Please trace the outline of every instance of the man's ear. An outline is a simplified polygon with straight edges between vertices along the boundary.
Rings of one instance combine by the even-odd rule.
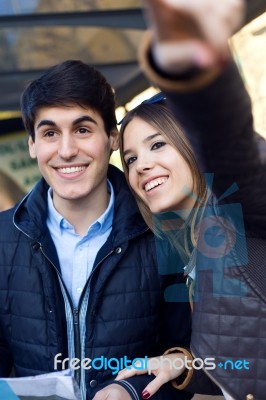
[[[31,158],[35,159],[37,157],[36,154],[35,143],[32,138],[31,135],[28,140],[29,153]]]
[[[110,145],[112,150],[114,151],[118,150],[119,146],[119,133],[117,129],[115,128],[113,128],[110,133]]]

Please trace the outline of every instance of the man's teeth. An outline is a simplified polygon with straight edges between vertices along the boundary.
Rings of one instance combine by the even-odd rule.
[[[61,168],[57,169],[60,170],[58,171],[65,174],[69,174],[73,173],[80,172],[85,169],[85,166],[79,166],[75,167],[71,167]]]
[[[158,178],[154,180],[151,181],[145,185],[145,190],[146,192],[154,188],[155,187],[160,185],[164,183],[169,179],[165,177],[163,178]]]

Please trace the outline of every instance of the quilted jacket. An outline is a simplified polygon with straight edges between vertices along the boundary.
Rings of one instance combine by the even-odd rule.
[[[184,126],[203,173],[214,173],[210,186],[216,196],[206,208],[202,221],[196,261],[197,271],[192,331],[191,350],[195,358],[215,357],[216,368],[212,370],[204,369],[207,375],[236,400],[244,400],[248,394],[252,394],[256,400],[264,400],[266,395],[266,202],[266,168],[259,156],[258,145],[254,134],[250,100],[234,62],[229,62],[222,75],[205,88],[191,93],[168,92],[167,96],[178,121]],[[196,371],[187,389],[200,392],[207,383],[199,371]],[[219,254],[209,250],[220,246],[219,240],[224,242],[223,251]],[[219,232],[215,234],[215,226],[219,228]]]
[[[7,377],[13,367],[17,376],[28,376],[54,371],[54,355],[61,353],[60,359],[77,357],[94,359],[100,357],[121,359],[125,356],[129,359],[162,354],[168,347],[173,345],[188,346],[190,338],[190,318],[189,305],[185,303],[164,302],[164,289],[173,282],[178,283],[179,274],[160,275],[157,268],[154,238],[144,223],[121,172],[110,165],[109,178],[115,191],[115,211],[112,231],[106,243],[100,250],[96,258],[92,273],[82,294],[82,300],[77,310],[73,308],[71,300],[61,278],[59,262],[55,248],[46,225],[48,185],[42,179],[16,208],[0,214],[0,377]],[[76,376],[80,383],[84,399],[91,399],[97,390],[112,382],[114,377],[110,368],[100,370],[91,368],[87,370],[78,370]],[[133,399],[138,399],[150,376],[140,376],[121,383],[128,391]],[[169,398],[186,400],[192,398],[191,394],[177,391],[169,383],[161,389],[156,398],[163,399]]]

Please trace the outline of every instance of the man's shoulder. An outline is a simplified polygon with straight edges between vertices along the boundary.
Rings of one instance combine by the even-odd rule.
[[[9,239],[7,238],[10,237],[14,237],[15,231],[16,231],[15,227],[13,223],[13,217],[15,209],[15,207],[10,209],[0,212],[0,242],[2,243]]]
[[[4,228],[4,226],[2,226],[2,223],[11,221],[11,222],[13,221],[13,217],[15,209],[15,207],[9,209],[8,210],[2,211],[0,213],[1,228]]]

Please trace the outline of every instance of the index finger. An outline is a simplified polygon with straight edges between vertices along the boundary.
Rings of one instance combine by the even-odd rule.
[[[148,370],[143,368],[144,369],[137,369],[132,366],[130,367],[132,368],[126,368],[118,372],[118,374],[115,379],[116,380],[120,380],[128,378],[136,375],[140,375],[144,374],[148,372]]]

